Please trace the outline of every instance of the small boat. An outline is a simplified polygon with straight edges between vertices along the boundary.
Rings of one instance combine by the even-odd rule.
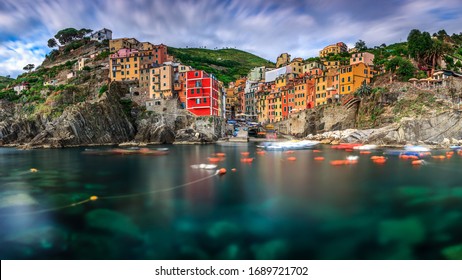
[[[429,148],[421,146],[407,145],[404,147],[405,151],[416,152],[429,152],[430,150]]]
[[[295,141],[291,141],[273,142],[265,142],[261,143],[264,145],[258,146],[267,150],[281,151],[284,150],[292,150],[309,149],[314,147],[320,143],[318,141],[304,140],[297,141],[299,140]]]
[[[362,146],[362,144],[356,143],[340,143],[342,144],[332,146],[332,149],[339,149],[341,150],[354,149],[355,147]]]
[[[195,169],[199,169],[212,170],[217,168],[217,165],[211,164],[197,164],[195,165],[191,165],[191,168]]]
[[[377,149],[377,145],[373,145],[369,144],[368,145],[354,146],[353,149],[356,150],[372,150]]]
[[[143,155],[155,155],[155,156],[168,154],[169,152],[168,148],[152,149],[144,148],[132,149],[134,148],[127,149],[116,148],[112,149],[85,149],[84,153],[82,154],[99,155],[136,155],[134,154]]]

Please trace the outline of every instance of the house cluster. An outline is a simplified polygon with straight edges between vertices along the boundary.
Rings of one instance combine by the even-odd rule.
[[[232,118],[243,116],[262,123],[271,123],[280,121],[299,111],[330,103],[341,102],[343,98],[350,97],[361,85],[370,83],[375,72],[373,64],[374,55],[367,52],[353,52],[349,61],[332,60],[334,55],[348,52],[348,47],[342,42],[325,47],[319,52],[320,59],[311,61],[305,61],[301,58],[295,58],[291,60],[291,56],[285,52],[277,58],[276,69],[261,67],[253,68],[246,78],[239,79],[230,85],[226,93],[226,118]]]
[[[167,46],[162,44],[156,45],[149,42],[140,42],[134,38],[121,38],[108,41],[111,54],[109,59],[110,81],[120,81],[131,82],[130,93],[132,99],[140,104],[145,104],[148,109],[155,108],[156,105],[161,105],[163,101],[178,98],[182,108],[186,109],[196,115],[203,116],[211,115],[224,117],[224,113],[223,84],[212,75],[207,74],[206,72],[192,69],[192,67],[176,62],[167,52]]]

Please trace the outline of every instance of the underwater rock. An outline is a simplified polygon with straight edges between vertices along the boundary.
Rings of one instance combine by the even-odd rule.
[[[142,238],[141,233],[137,225],[132,222],[130,218],[125,215],[118,212],[105,209],[99,209],[89,212],[85,217],[86,225],[91,228],[103,231],[112,234],[110,235],[120,236],[136,240],[141,240]]]
[[[386,220],[380,223],[379,228],[379,234],[378,238],[380,243],[384,245],[391,243],[401,243],[410,245],[419,243],[423,241],[425,237],[425,228],[419,220],[415,218],[407,218],[400,220]]]

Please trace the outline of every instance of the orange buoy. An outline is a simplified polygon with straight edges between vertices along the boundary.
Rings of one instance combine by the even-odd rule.
[[[374,163],[379,164],[385,164],[386,163],[386,159],[384,158],[380,158],[373,160]]]
[[[226,157],[226,154],[224,153],[216,153],[215,155],[218,157]]]
[[[267,153],[264,151],[257,151],[256,154],[259,155],[264,155]]]
[[[385,159],[385,157],[383,156],[371,156],[371,158],[370,159],[374,161],[374,160],[381,159]]]
[[[288,157],[287,160],[290,161],[296,161],[296,157]]]
[[[314,160],[317,161],[322,161],[326,158],[322,157],[315,157]]]
[[[415,166],[419,166],[423,164],[423,160],[414,160],[410,163]]]
[[[346,152],[353,152],[353,149],[347,149],[349,148],[345,149]]]
[[[436,156],[432,156],[433,159],[445,160],[443,159],[447,158],[443,155],[438,155]]]
[[[321,150],[313,150],[314,153],[321,153]]]
[[[360,151],[360,154],[371,154],[371,151]]]
[[[246,163],[252,163],[253,162],[253,158],[241,158],[241,162]]]
[[[347,164],[347,160],[332,160],[330,163],[331,165],[336,166],[346,165]]]
[[[286,151],[283,153],[288,154],[292,154],[295,152],[291,150],[287,150],[289,151]]]
[[[451,154],[447,154],[446,157],[447,158],[449,159],[452,158],[453,155]]]
[[[415,160],[419,160],[419,157],[414,155],[410,155],[409,157],[408,155],[408,159]]]
[[[401,155],[398,157],[405,160],[409,159],[409,156],[407,155]]]
[[[210,163],[217,163],[221,161],[221,159],[220,158],[210,157],[208,159]]]
[[[241,155],[245,157],[248,157],[250,153],[248,152],[241,152]]]
[[[222,175],[226,174],[227,170],[225,168],[221,168],[218,170],[218,174]]]
[[[96,196],[91,196],[90,199],[92,201],[94,201],[98,199],[98,197]]]
[[[236,172],[238,170],[236,168],[232,168],[231,170],[232,172]]]
[[[445,153],[447,154],[445,155],[453,155],[454,153],[454,151],[450,151]]]

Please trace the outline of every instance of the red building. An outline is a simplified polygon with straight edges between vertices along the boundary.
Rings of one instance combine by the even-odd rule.
[[[201,70],[194,70],[192,71],[188,71],[186,75],[186,109],[190,112],[198,116],[219,116],[219,89],[218,80],[214,77]]]

